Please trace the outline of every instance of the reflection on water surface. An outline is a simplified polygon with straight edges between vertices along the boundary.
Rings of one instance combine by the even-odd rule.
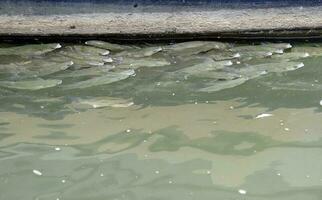
[[[89,41],[84,44],[0,45],[0,199],[62,200],[69,199],[209,199],[286,200],[320,200],[322,196],[322,139],[320,135],[322,116],[321,112],[322,70],[321,66],[322,50],[319,43],[269,43],[241,44],[199,41],[171,44],[156,44],[122,45],[99,41]]]

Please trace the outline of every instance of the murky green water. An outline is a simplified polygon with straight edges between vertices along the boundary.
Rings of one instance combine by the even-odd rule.
[[[318,200],[322,199],[322,101],[322,46],[318,43],[269,43],[241,44],[210,42],[192,42],[173,44],[161,44],[119,45],[90,40],[86,44],[52,44],[17,46],[6,44],[0,46],[0,200],[111,200],[115,199],[146,200],[194,199],[199,200]]]

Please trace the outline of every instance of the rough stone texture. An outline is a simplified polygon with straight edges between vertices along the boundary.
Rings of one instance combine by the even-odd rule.
[[[246,35],[250,37],[262,36],[265,37],[273,36],[276,30],[275,36],[284,37],[321,37],[322,21],[322,6],[320,7],[305,7],[283,8],[255,9],[225,9],[213,11],[167,12],[150,12],[128,13],[108,13],[86,14],[59,15],[41,16],[24,16],[20,15],[12,16],[0,15],[0,36],[74,36],[96,36],[103,35],[107,37],[126,35],[132,37],[150,35],[157,35],[159,36],[192,34],[198,36],[217,36],[232,37],[240,35]]]

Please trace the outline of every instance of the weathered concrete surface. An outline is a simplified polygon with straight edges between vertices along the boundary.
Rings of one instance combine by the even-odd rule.
[[[297,37],[306,38],[311,37],[318,38],[322,37],[322,5],[315,7],[274,8],[258,9],[225,9],[210,11],[153,12],[119,13],[80,14],[64,15],[36,16],[35,15],[27,16],[18,15],[12,16],[0,15],[0,36],[4,37],[11,36],[64,36],[68,37],[77,36],[101,36],[114,38],[121,37],[135,38],[138,37],[144,38],[151,37],[172,37],[188,35],[192,35],[195,37],[222,37],[226,38],[243,37],[291,37],[289,38]]]

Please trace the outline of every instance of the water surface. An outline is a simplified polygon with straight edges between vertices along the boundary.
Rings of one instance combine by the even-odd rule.
[[[322,196],[322,122],[321,103],[322,97],[322,48],[320,43],[227,43],[200,41],[172,44],[138,44],[120,45],[97,41],[89,41],[84,44],[44,44],[22,45],[0,44],[0,199],[60,200],[147,199],[160,199],[299,200],[320,200]]]

